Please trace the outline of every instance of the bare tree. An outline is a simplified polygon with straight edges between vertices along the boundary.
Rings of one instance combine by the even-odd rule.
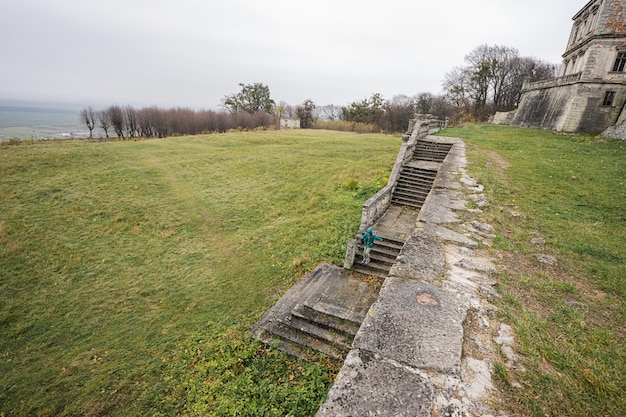
[[[99,124],[100,127],[104,130],[106,138],[109,138],[109,130],[111,126],[111,122],[110,120],[108,111],[104,110],[102,110],[97,112],[97,117]]]
[[[471,98],[470,94],[471,86],[471,74],[468,68],[460,67],[455,67],[449,72],[445,74],[443,85],[448,101],[452,103],[460,111],[467,113],[471,112]]]
[[[271,126],[274,122],[274,116],[262,110],[252,113],[247,112],[227,113],[223,111],[217,112],[208,110],[198,111],[187,108],[179,108],[161,109],[154,106],[137,110],[131,106],[121,107],[117,105],[113,105],[99,112],[94,112],[94,120],[97,120],[108,138],[111,127],[119,138],[142,136],[147,138],[154,137],[163,137],[175,135],[192,135],[215,132],[224,132],[230,129],[238,127],[249,129]]]
[[[481,45],[465,56],[466,67],[457,67],[447,74],[443,85],[449,99],[467,114],[472,114],[475,119],[484,120],[494,111],[509,111],[516,107],[520,100],[523,83],[525,79],[535,79],[554,73],[555,66],[543,63],[533,58],[521,58],[517,49],[511,47],[495,45],[493,46]]]
[[[137,111],[138,124],[139,128],[139,134],[143,137],[149,138],[153,137],[157,135],[157,131],[156,126],[160,117],[161,117],[159,108],[154,107],[144,108]]]
[[[481,45],[465,56],[465,60],[468,64],[468,68],[470,76],[470,82],[468,90],[471,97],[474,103],[474,116],[480,120],[487,118],[487,106],[490,90],[492,86],[494,68],[497,64],[494,55],[494,49],[486,45]]]
[[[383,106],[383,119],[379,118],[379,125],[385,132],[403,132],[407,129],[409,122],[415,115],[414,104],[412,99],[406,100],[407,96],[403,96],[400,100],[397,95],[394,100],[386,102]]]
[[[110,123],[118,138],[124,138],[125,125],[124,118],[124,112],[122,108],[118,105],[112,105],[106,109]]]
[[[86,126],[89,130],[89,139],[93,138],[93,131],[96,125],[97,119],[97,112],[93,110],[93,109],[90,105],[88,108],[81,110],[80,115],[81,120]]]
[[[127,133],[127,138],[134,138],[137,134],[139,126],[138,125],[138,118],[137,111],[133,107],[129,105],[123,109],[123,113],[124,127]]]
[[[432,98],[430,109],[430,114],[442,120],[447,118],[451,120],[455,124],[459,114],[457,105],[451,102],[448,96],[444,95],[439,95]]]
[[[340,106],[336,106],[331,104],[323,106],[317,107],[315,113],[317,118],[329,121],[338,121],[342,119],[342,109]]]

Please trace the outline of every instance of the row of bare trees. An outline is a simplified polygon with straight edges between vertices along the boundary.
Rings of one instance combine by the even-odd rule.
[[[525,81],[536,81],[555,77],[558,72],[558,65],[547,63],[533,57],[521,57],[518,50],[512,47],[496,45],[481,45],[465,56],[465,65],[456,67],[446,74],[443,83],[444,95],[438,104],[438,110],[452,111],[456,120],[465,118],[481,121],[485,120],[491,115],[498,111],[511,111],[517,107],[521,99],[523,85]]]
[[[137,109],[131,106],[111,105],[105,109],[96,111],[90,106],[80,111],[81,122],[88,128],[92,139],[94,129],[101,128],[107,138],[113,135],[122,138],[128,138],[143,137],[147,138],[202,134],[206,133],[223,132],[236,128],[253,129],[260,127],[267,127],[274,124],[274,117],[263,111],[251,113],[245,111],[230,113],[220,111],[204,110],[198,111],[186,108],[177,108],[163,109],[155,106]]]

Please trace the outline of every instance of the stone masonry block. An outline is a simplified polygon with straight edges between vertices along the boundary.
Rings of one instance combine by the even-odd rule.
[[[389,277],[383,286],[378,299],[370,309],[355,338],[353,348],[369,351],[418,369],[430,369],[450,374],[458,374],[460,370],[463,330],[462,324],[465,319],[469,305],[468,301],[463,294],[441,289],[418,281]]]

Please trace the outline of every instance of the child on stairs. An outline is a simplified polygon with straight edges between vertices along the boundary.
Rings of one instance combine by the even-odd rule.
[[[373,244],[375,240],[382,241],[382,238],[374,234],[372,228],[367,228],[366,233],[361,236],[360,240],[363,242],[364,246],[363,259],[360,263],[367,264],[370,262],[370,252],[372,248]]]

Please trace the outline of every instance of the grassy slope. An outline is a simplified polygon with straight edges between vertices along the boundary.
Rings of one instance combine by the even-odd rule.
[[[322,261],[340,262],[346,238],[357,231],[361,203],[380,186],[398,151],[399,138],[303,131],[236,134],[148,141],[92,144],[77,142],[41,144],[0,149],[0,415],[304,415],[313,412],[325,396],[337,364],[328,361],[314,364],[300,362],[250,341],[246,331],[296,278]],[[467,138],[471,174],[485,184],[492,206],[485,214],[500,233],[493,252],[508,269],[499,275],[502,316],[515,326],[526,373],[495,366],[499,382],[518,415],[619,415],[624,408],[624,237],[626,176],[624,165],[625,142],[580,135],[566,135],[489,126],[471,126],[443,134]],[[560,263],[555,269],[537,264],[532,255],[538,252],[555,255]],[[545,250],[528,243],[536,235],[547,239]],[[526,217],[511,217],[512,211],[522,212]]]
[[[251,342],[246,331],[297,278],[321,262],[339,263],[343,258],[346,239],[358,230],[361,204],[382,185],[399,149],[399,137],[313,131],[241,133],[145,141],[94,143],[78,142],[48,143],[0,148],[0,415],[171,415],[180,413],[204,415],[301,415],[315,410],[324,399],[337,363],[306,364]]]
[[[506,270],[499,275],[498,291],[504,296],[500,306],[502,315],[517,331],[522,363],[526,371],[509,370],[501,364],[495,367],[501,386],[507,394],[511,408],[517,415],[548,416],[621,416],[626,408],[626,346],[624,338],[626,315],[625,295],[626,257],[626,142],[594,136],[566,134],[483,125],[470,125],[462,129],[448,129],[443,135],[462,137],[466,142],[470,161],[469,172],[484,184],[491,204],[485,215],[498,231],[494,252]],[[533,254],[544,253],[557,257],[558,267],[548,267],[537,262]],[[535,236],[546,240],[545,248],[530,243]]]

